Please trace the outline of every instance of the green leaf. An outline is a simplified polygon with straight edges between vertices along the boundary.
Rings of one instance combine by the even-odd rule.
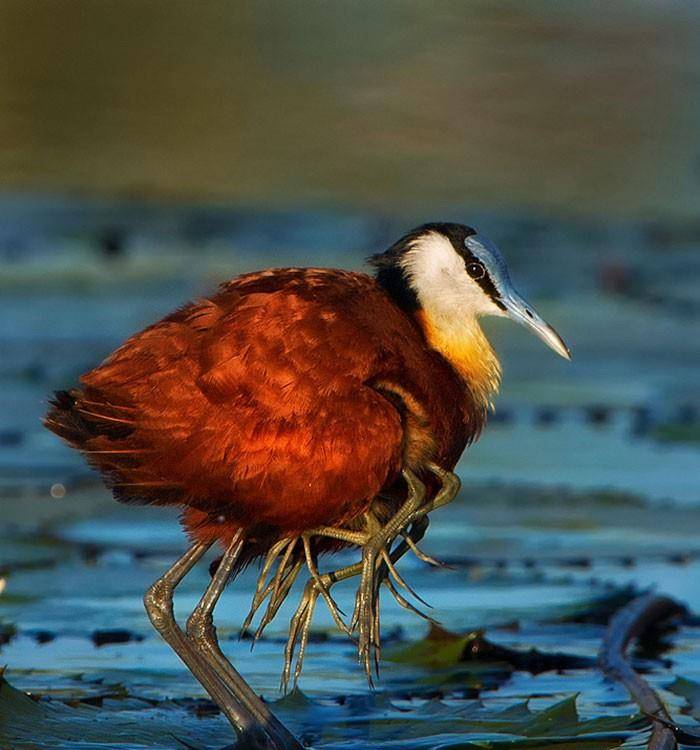
[[[700,683],[688,679],[683,677],[677,677],[666,689],[675,694],[685,698],[691,710],[691,716],[700,722]]]
[[[95,707],[81,703],[71,706],[55,701],[37,701],[13,687],[0,675],[0,749],[5,750],[54,750],[100,750],[124,746],[134,750],[142,748],[152,750],[172,750],[176,739],[197,747],[219,747],[232,741],[231,729],[219,716],[203,721],[187,710],[167,701],[155,707],[143,701],[111,701],[109,707]]]
[[[386,660],[398,663],[404,663],[431,669],[438,669],[452,666],[461,662],[470,644],[482,634],[478,630],[460,635],[445,630],[432,624],[426,637],[421,640],[386,650],[385,656]]]
[[[277,702],[273,708],[295,733],[308,739],[320,750],[397,748],[397,743],[407,750],[455,750],[477,748],[556,748],[575,750],[609,750],[638,735],[647,722],[637,716],[603,717],[581,721],[578,716],[575,697],[569,697],[540,711],[532,711],[522,702],[494,710],[474,700],[454,705],[434,699],[414,708],[399,707],[386,695],[371,693],[349,697],[344,703],[319,702],[298,692],[289,698]],[[170,750],[174,747],[216,748],[233,742],[233,732],[220,715],[201,717],[170,701],[155,704],[132,697],[106,698],[102,706],[36,700],[15,689],[0,676],[0,749],[5,750],[104,750],[123,746],[133,750]]]

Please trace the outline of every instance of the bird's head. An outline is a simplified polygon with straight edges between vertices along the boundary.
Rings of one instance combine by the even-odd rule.
[[[508,317],[530,330],[562,357],[571,359],[569,349],[556,331],[540,317],[516,290],[510,279],[504,258],[493,243],[470,227],[453,223],[432,223],[421,226],[403,237],[385,252],[373,256],[368,260],[377,270],[377,280],[404,308],[425,315],[444,341],[466,334],[469,323],[484,315]]]

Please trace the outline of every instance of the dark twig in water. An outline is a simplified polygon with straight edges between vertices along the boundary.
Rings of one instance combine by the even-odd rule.
[[[669,728],[673,733],[678,741],[684,745],[696,747],[700,746],[700,732],[682,727],[658,715],[645,714],[650,720],[658,722]]]
[[[649,750],[675,750],[677,746],[676,735],[672,729],[674,725],[664,705],[654,690],[632,667],[626,655],[626,650],[631,641],[652,628],[657,627],[674,615],[685,614],[686,610],[680,603],[669,597],[652,594],[646,594],[635,599],[620,609],[611,619],[604,637],[599,657],[601,667],[607,676],[620,682],[624,685],[643,713],[651,719],[653,728],[648,744]]]
[[[462,661],[501,662],[506,663],[515,670],[538,674],[549,671],[558,670],[588,669],[594,666],[594,660],[587,657],[559,652],[543,652],[533,648],[523,651],[498,645],[484,637],[482,633],[476,632],[467,643],[462,654]]]
[[[461,642],[463,646],[458,658],[459,663],[472,662],[503,666],[503,671],[523,671],[535,674],[556,670],[590,669],[596,665],[595,660],[589,657],[559,652],[545,652],[532,648],[528,650],[515,649],[495,643],[485,637],[482,631],[460,634],[449,631],[436,624],[432,624],[424,644],[434,643],[436,648],[441,644]]]

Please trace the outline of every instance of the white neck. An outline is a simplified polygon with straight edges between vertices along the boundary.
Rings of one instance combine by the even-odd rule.
[[[408,281],[415,292],[421,309],[417,315],[430,346],[441,353],[453,366],[467,384],[474,395],[484,406],[490,406],[500,383],[501,366],[478,322],[478,317],[485,314],[502,315],[501,311],[466,271],[463,257],[456,251],[448,238],[436,232],[430,232],[417,240],[406,250],[401,264]]]

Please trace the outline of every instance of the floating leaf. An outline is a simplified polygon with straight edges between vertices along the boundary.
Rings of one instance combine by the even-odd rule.
[[[317,701],[297,691],[292,697],[276,702],[274,709],[293,731],[316,747],[330,750],[354,744],[359,748],[371,747],[379,750],[400,747],[407,750],[512,747],[516,748],[558,747],[579,750],[608,750],[619,746],[646,725],[639,716],[621,716],[582,720],[578,716],[575,697],[568,698],[540,711],[533,711],[521,702],[494,710],[474,700],[451,705],[434,699],[412,708],[400,707],[386,695],[368,694],[350,697],[342,703]],[[87,705],[83,702],[70,705],[56,701],[36,700],[10,686],[4,678],[0,678],[0,749],[5,750],[105,750],[123,745],[131,749],[170,750],[175,746],[199,748],[216,748],[231,742],[232,732],[221,716],[197,713],[169,700],[156,704],[127,698],[109,698],[100,706]]]
[[[690,713],[696,720],[700,721],[700,683],[683,677],[677,677],[671,684],[667,686],[667,689],[675,694],[685,698],[690,708]]]
[[[4,678],[0,676],[0,749],[5,750],[79,750],[100,750],[122,746],[135,750],[142,748],[152,750],[171,750],[176,739],[196,747],[219,747],[232,740],[231,730],[220,717],[204,721],[172,702],[165,702],[155,707],[145,702],[113,701],[108,708],[81,703],[71,706],[55,701],[36,700],[12,687]]]
[[[604,750],[620,746],[645,726],[646,722],[639,716],[617,716],[580,720],[577,713],[575,696],[557,703],[541,711],[532,711],[522,704],[498,710],[488,708],[476,701],[470,701],[460,706],[448,706],[435,699],[414,710],[400,709],[386,702],[375,708],[368,707],[364,714],[338,721],[331,727],[319,727],[319,747],[335,747],[332,737],[337,734],[338,740],[363,742],[372,747],[393,747],[400,742],[403,748],[451,748],[544,747],[565,745],[578,750],[585,748]]]
[[[655,426],[651,432],[652,436],[663,442],[674,443],[700,443],[700,426],[696,424],[665,423]]]
[[[386,650],[384,656],[385,660],[401,663],[405,663],[432,669],[450,667],[462,661],[465,653],[468,649],[470,642],[479,637],[480,633],[476,631],[460,635],[453,633],[433,624],[425,638],[407,645],[403,645]]]
[[[520,670],[537,674],[541,672],[556,669],[565,669],[588,668],[595,666],[595,661],[589,658],[559,653],[540,652],[535,649],[523,650],[512,649],[497,644],[486,638],[483,632],[479,630],[461,634],[454,633],[432,624],[426,637],[419,641],[389,650],[385,653],[387,660],[400,663],[405,663],[432,669],[443,669],[459,664],[471,664],[477,671],[480,665],[496,665],[507,671]]]

